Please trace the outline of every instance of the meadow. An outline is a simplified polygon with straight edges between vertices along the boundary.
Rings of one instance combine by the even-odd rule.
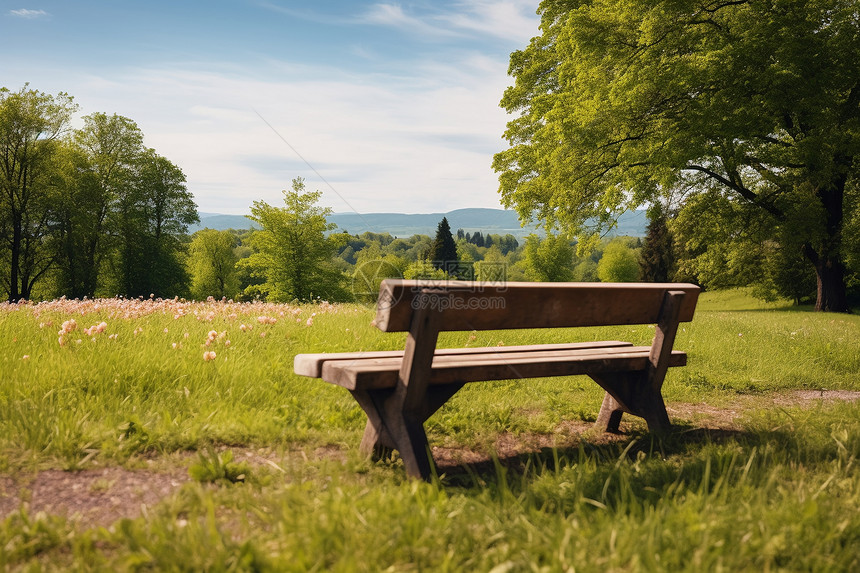
[[[586,377],[470,384],[428,421],[428,436],[441,467],[433,484],[407,480],[397,459],[372,463],[357,454],[365,416],[344,389],[292,374],[292,359],[299,352],[402,349],[403,335],[381,333],[371,326],[372,311],[362,306],[129,300],[58,301],[0,307],[0,570],[419,571],[847,571],[860,569],[860,316],[822,314],[780,303],[759,303],[740,290],[703,294],[694,321],[684,325],[674,346],[689,353],[689,366],[671,370],[663,391],[676,432],[658,441],[648,434],[643,423],[625,418],[622,435],[608,437],[587,431],[599,408],[603,391]],[[650,344],[653,326],[444,334],[439,346],[477,346],[610,339]]]

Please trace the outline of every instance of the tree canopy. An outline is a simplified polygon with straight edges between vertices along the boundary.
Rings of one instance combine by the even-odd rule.
[[[523,218],[585,232],[589,219],[600,228],[609,227],[620,212],[671,193],[714,193],[769,217],[778,239],[790,236],[817,274],[817,309],[847,311],[845,221],[853,217],[858,205],[846,201],[846,191],[856,181],[860,143],[860,18],[857,3],[838,0],[774,0],[625,2],[621,0],[544,0],[540,6],[542,34],[511,56],[510,73],[516,81],[505,93],[501,105],[515,115],[504,134],[511,147],[495,156],[503,204],[515,207]]]
[[[331,214],[331,209],[316,206],[322,192],[306,192],[304,181],[301,177],[292,180],[292,189],[283,191],[285,207],[274,207],[263,201],[255,201],[251,208],[251,218],[263,228],[252,233],[248,241],[254,250],[250,257],[239,262],[250,268],[252,276],[263,278],[265,282],[251,287],[253,293],[264,294],[270,301],[308,301],[318,297],[337,300],[343,298],[343,275],[331,262],[343,237],[339,235],[326,235],[336,227],[326,221],[326,216]]]

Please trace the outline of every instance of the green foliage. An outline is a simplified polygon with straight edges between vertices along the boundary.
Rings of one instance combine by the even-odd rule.
[[[336,227],[325,220],[331,209],[314,206],[322,195],[320,191],[306,192],[303,179],[297,178],[292,181],[292,190],[283,190],[285,206],[280,208],[272,206],[262,201],[255,201],[251,208],[251,219],[260,225],[261,229],[252,233],[247,241],[254,253],[238,263],[250,269],[251,276],[261,278],[264,282],[249,287],[249,294],[261,294],[271,301],[307,301],[319,298],[327,300],[342,300],[348,297],[342,285],[345,276],[331,262],[340,245],[345,244],[346,238],[340,234],[325,235]]]
[[[217,299],[235,297],[238,292],[238,277],[236,271],[236,264],[238,260],[235,250],[237,239],[235,235],[229,231],[220,231],[212,229],[204,229],[195,233],[189,247],[189,267],[192,283],[191,290],[192,296],[199,300],[204,300],[211,295]]]
[[[822,285],[816,305],[819,310],[846,311],[843,230],[858,205],[846,200],[845,190],[857,176],[856,150],[860,148],[860,64],[859,24],[855,5],[834,0],[758,2],[728,2],[712,6],[666,1],[633,3],[616,0],[571,4],[547,0],[541,3],[542,33],[524,50],[512,53],[510,71],[516,83],[506,91],[501,105],[514,115],[505,134],[511,148],[494,156],[504,205],[516,207],[521,216],[584,231],[589,220],[606,229],[620,212],[679,189],[702,193],[717,189],[732,201],[753,207],[783,232],[775,240],[793,235]]]
[[[535,281],[562,282],[571,280],[573,273],[574,250],[567,238],[560,235],[549,235],[543,239],[533,234],[527,237],[523,257],[523,262],[526,276]]]
[[[415,279],[445,279],[450,277],[445,270],[438,268],[432,263],[429,261],[423,260],[410,263],[404,272],[403,277],[410,280]]]
[[[26,85],[14,93],[4,87],[0,89],[0,195],[0,240],[2,247],[0,254],[0,267],[4,272],[0,283],[11,301],[29,298],[36,283],[51,267],[54,257],[50,244],[53,233],[51,226],[58,197],[55,189],[60,142],[77,107],[72,98],[63,92],[55,96],[32,90]]]
[[[629,247],[624,239],[616,238],[605,247],[602,257],[597,265],[597,275],[601,282],[634,282],[639,278],[640,260],[638,251]]]
[[[682,276],[691,276],[708,288],[724,288],[751,285],[756,295],[766,300],[788,298],[797,302],[814,300],[816,292],[816,277],[813,269],[802,259],[798,236],[793,234],[794,226],[778,226],[760,211],[733,200],[715,190],[689,198],[671,225],[677,236],[679,251],[679,271]]]

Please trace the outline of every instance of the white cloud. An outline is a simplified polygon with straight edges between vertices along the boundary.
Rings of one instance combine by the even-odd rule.
[[[506,1],[484,0],[478,0],[459,4],[460,11],[443,15],[441,18],[457,29],[475,31],[484,34],[525,43],[538,33],[537,26],[536,3],[530,0],[510,0]]]
[[[423,36],[442,37],[455,35],[454,31],[439,26],[418,17],[407,15],[401,6],[394,4],[375,4],[358,20],[362,23],[366,23],[391,27]]]
[[[26,77],[36,89],[50,93],[65,91],[74,95],[83,115],[99,111],[124,115],[136,121],[145,134],[145,143],[183,168],[201,211],[245,214],[255,199],[279,205],[292,177],[305,177],[308,188],[323,191],[323,203],[339,212],[352,211],[438,212],[467,207],[498,207],[497,179],[490,166],[493,153],[504,148],[501,136],[507,118],[497,104],[507,83],[506,62],[472,54],[459,61],[416,63],[408,76],[358,75],[335,69],[285,64],[243,75],[228,69],[204,72],[190,68],[128,70],[105,77],[57,69],[12,69],[6,78],[21,83]]]
[[[11,15],[27,19],[33,19],[49,15],[46,11],[39,9],[40,10],[22,9],[15,9],[8,11]]]
[[[426,37],[466,37],[476,32],[488,36],[524,43],[537,33],[538,18],[535,13],[535,2],[531,0],[475,0],[467,2],[460,2],[445,10],[439,9],[421,14],[408,14],[401,5],[381,3],[373,5],[358,21],[362,22],[396,28]]]

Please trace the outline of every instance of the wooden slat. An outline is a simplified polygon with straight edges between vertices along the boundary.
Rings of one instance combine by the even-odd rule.
[[[428,384],[434,385],[465,382],[576,375],[603,372],[628,371],[643,371],[648,367],[649,347],[620,347],[594,351],[552,351],[473,355],[464,357],[452,356],[437,356],[434,360]],[[351,390],[365,390],[395,387],[401,360],[394,358],[379,359],[344,361],[331,361],[323,364],[322,377],[325,381],[346,387]],[[682,366],[686,364],[686,353],[674,350],[670,360],[669,366]]]
[[[294,363],[294,372],[299,375],[317,378],[321,377],[323,364],[328,361],[397,358],[402,358],[404,351],[399,349],[394,351],[379,351],[331,353],[301,354],[295,356]],[[538,348],[534,345],[481,347],[436,349],[435,356],[445,356],[449,355],[462,356],[492,352],[497,354],[502,353],[529,351]],[[600,341],[596,342],[566,343],[540,345],[539,348],[545,350],[575,350],[595,348],[605,348],[623,346],[632,346],[631,342],[613,341]]]
[[[699,291],[696,285],[681,283],[484,283],[461,281],[422,281],[387,279],[381,284],[375,323],[377,327],[388,332],[409,330],[412,311],[422,305],[429,305],[435,310],[442,313],[442,330],[450,331],[566,327],[609,325],[652,324],[657,323],[664,293],[670,290],[685,291],[685,295],[679,314],[679,321],[692,321]]]

